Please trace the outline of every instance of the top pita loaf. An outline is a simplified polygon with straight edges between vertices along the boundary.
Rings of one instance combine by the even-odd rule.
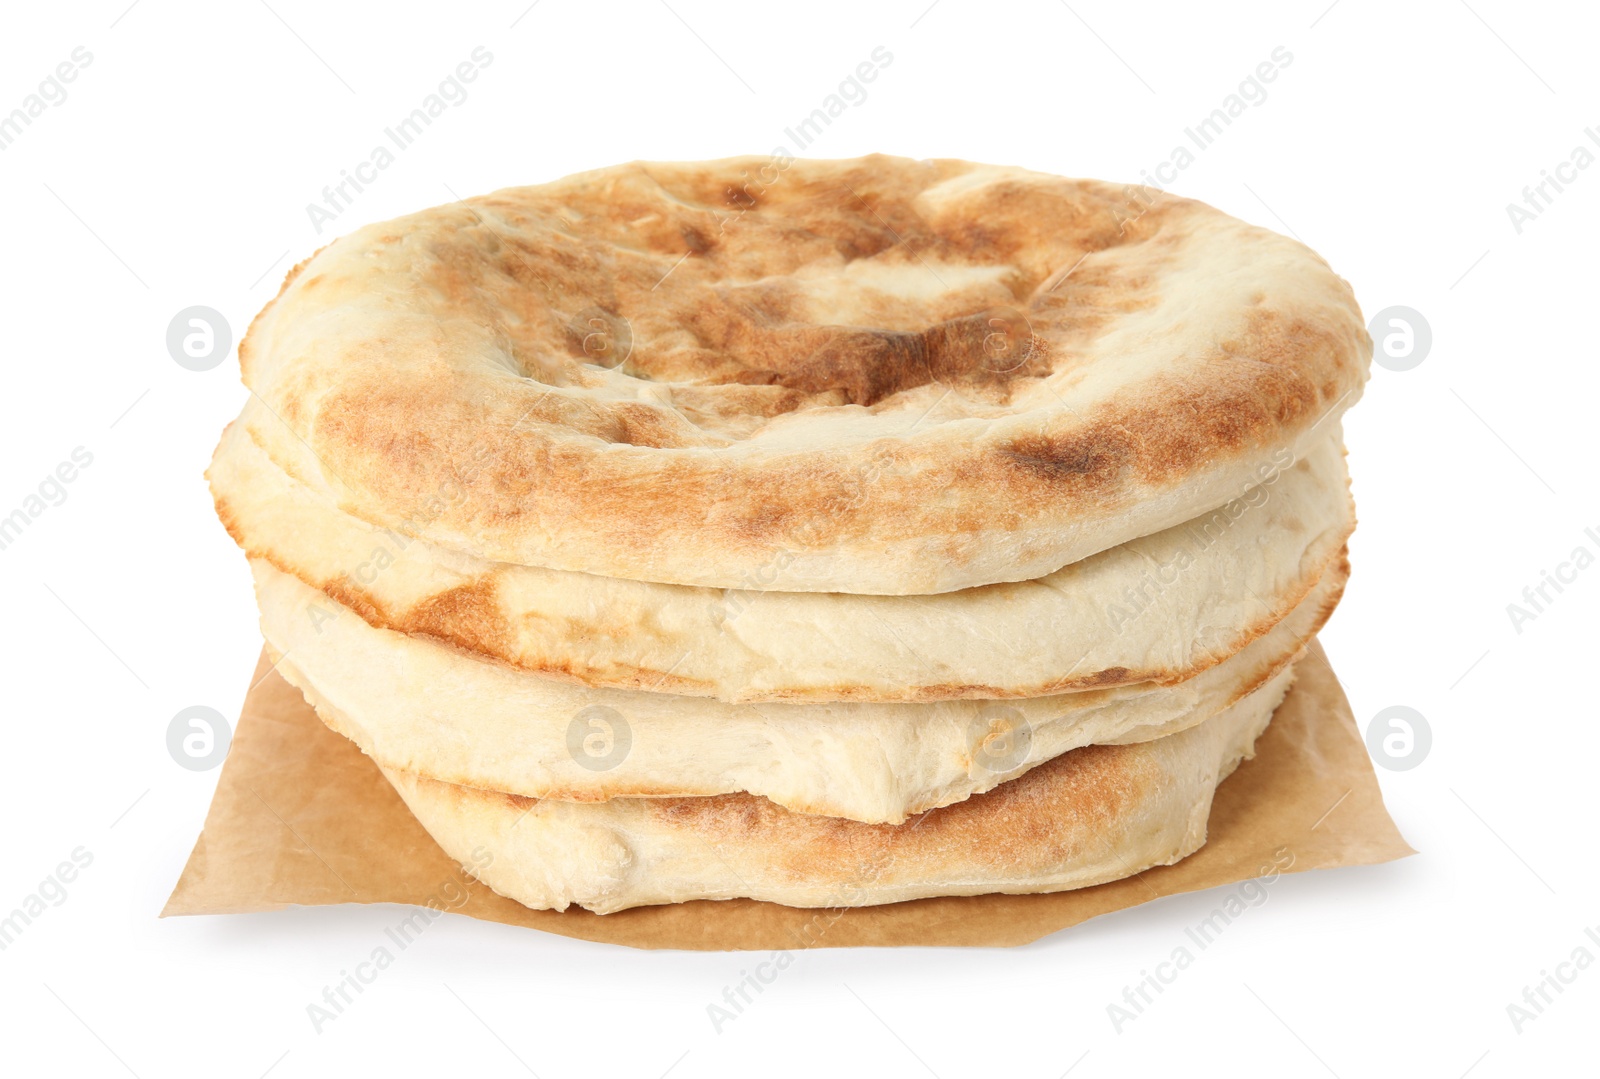
[[[1041,576],[1101,550],[1189,519],[1232,498],[1274,449],[1306,450],[1360,393],[1372,347],[1349,287],[1306,247],[1184,198],[1008,168],[877,156],[840,162],[736,159],[705,163],[625,165],[455,203],[359,230],[298,265],[240,346],[244,377],[272,417],[257,434],[280,465],[354,517],[491,560],[663,583],[875,594],[926,594]]]

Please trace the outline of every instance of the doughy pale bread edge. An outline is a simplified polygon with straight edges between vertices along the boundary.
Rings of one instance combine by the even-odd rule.
[[[389,768],[383,771],[412,812],[444,850],[492,889],[529,907],[563,909],[574,903],[601,914],[643,905],[746,897],[800,907],[865,906],[940,895],[1023,894],[1075,889],[1121,878],[1184,858],[1203,845],[1214,790],[1252,750],[1292,682],[1292,667],[1227,711],[1180,734],[1127,746],[1094,746],[1072,751],[988,793],[927,813],[902,825],[871,825],[792,813],[754,796],[618,800],[594,805],[528,799],[445,784]]]
[[[1338,602],[1349,569],[1342,559],[1289,617],[1231,659],[1176,687],[1134,686],[1006,702],[951,701],[928,704],[807,703],[738,705],[672,695],[576,687],[495,665],[432,642],[374,629],[350,612],[340,612],[293,578],[255,562],[264,635],[280,673],[301,691],[328,725],[356,742],[380,764],[459,784],[533,797],[586,801],[635,796],[755,793],[798,812],[890,823],[998,786],[1066,751],[1085,745],[1160,738],[1210,718],[1265,682],[1299,656]],[[325,613],[314,629],[296,614],[304,602]]]

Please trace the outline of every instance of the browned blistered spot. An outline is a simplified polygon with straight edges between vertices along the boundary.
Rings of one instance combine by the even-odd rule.
[[[740,185],[729,184],[725,190],[724,197],[726,204],[737,209],[749,211],[756,208],[759,204],[760,200],[749,182]]]
[[[370,594],[350,580],[347,575],[322,581],[319,588],[325,595],[353,611],[368,624],[379,625],[385,621],[385,613],[374,603]]]
[[[691,225],[685,224],[680,227],[680,232],[689,251],[695,255],[703,255],[713,247],[713,241],[709,239],[698,229]]]
[[[537,804],[540,799],[504,792],[494,792],[515,810],[520,813],[528,812]],[[444,782],[449,782],[449,780],[438,780]]]
[[[1098,430],[1061,435],[1032,435],[1015,439],[999,448],[1000,456],[1018,469],[1036,478],[1051,481],[1069,480],[1079,486],[1084,480],[1108,484],[1132,457],[1125,440]]]
[[[485,655],[501,655],[506,653],[514,642],[514,636],[501,611],[495,577],[486,575],[468,583],[432,596],[398,618],[391,627],[401,632],[446,640],[470,651]]]
[[[735,792],[707,798],[664,798],[650,803],[649,808],[657,815],[675,825],[697,829],[709,825],[726,834],[748,836],[761,830],[766,823],[785,811],[763,797]]]
[[[674,413],[652,405],[635,402],[619,402],[612,406],[612,412],[618,422],[617,428],[612,432],[611,441],[622,444],[654,448],[678,447],[697,444],[703,440]]]
[[[1087,485],[1113,487],[1129,466],[1140,483],[1161,486],[1189,473],[1209,455],[1237,453],[1274,444],[1284,428],[1305,425],[1334,403],[1303,375],[1308,354],[1338,350],[1332,335],[1269,311],[1252,312],[1240,337],[1219,343],[1209,361],[1219,364],[1232,358],[1229,379],[1158,375],[1136,391],[1100,405],[1094,424],[1062,435],[1028,436],[997,448],[1000,458],[1032,480],[1084,490]]]
[[[1041,378],[1051,373],[1049,348],[1044,339],[1030,332],[1022,318],[997,310],[949,319],[914,333],[836,326],[790,328],[771,335],[768,340],[779,346],[763,352],[760,357],[771,367],[738,369],[726,380],[746,385],[779,385],[812,395],[840,391],[844,403],[871,406],[891,396],[934,382],[998,388],[1020,378]]]
[[[1107,668],[1077,680],[1076,685],[1085,688],[1120,685],[1125,683],[1132,677],[1132,673],[1125,667],[1118,666]]]

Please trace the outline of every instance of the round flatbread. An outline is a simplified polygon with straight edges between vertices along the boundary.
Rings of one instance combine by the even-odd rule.
[[[376,527],[333,508],[277,467],[240,422],[227,430],[208,473],[221,519],[248,554],[292,575],[381,628],[440,641],[515,668],[591,687],[644,690],[728,701],[922,701],[1019,698],[1146,682],[1176,684],[1222,661],[1273,627],[1309,594],[1337,558],[1356,521],[1337,432],[1298,462],[1285,455],[1266,461],[1231,501],[1197,519],[1095,555],[1034,581],[992,585],[918,598],[664,585],[486,561]]]
[[[329,726],[357,743],[381,765],[460,785],[547,799],[592,802],[616,798],[749,792],[796,812],[888,824],[1006,784],[1059,755],[1084,745],[1153,740],[1206,721],[1280,673],[1301,654],[1337,603],[1349,570],[1342,559],[1289,616],[1234,657],[1177,686],[1130,686],[1003,702],[958,700],[929,703],[782,703],[732,705],[708,699],[636,691],[591,689],[521,672],[432,641],[378,629],[262,561],[253,562],[264,633],[280,674],[298,687]]]
[[[493,561],[684,585],[893,595],[928,594],[1043,576],[1092,554],[1193,518],[1234,498],[1275,449],[1303,455],[1360,393],[1372,347],[1349,287],[1305,246],[1176,196],[1006,168],[876,156],[846,161],[735,159],[708,163],[627,165],[460,202],[358,230],[299,265],[239,346],[244,379],[255,393],[245,423],[278,464],[340,509],[380,527]]]
[[[1065,891],[1130,876],[1153,866],[1173,863],[1202,847],[1215,788],[1247,757],[1290,685],[1293,670],[1286,670],[1226,712],[1176,735],[1130,745],[1090,746],[1069,752],[988,793],[929,812],[900,825],[874,825],[792,813],[756,796],[734,794],[710,798],[635,798],[590,805],[524,798],[447,784],[394,769],[383,770],[410,809],[443,849],[495,891],[539,910],[579,905],[602,914],[642,905],[747,897],[799,907],[856,907],[934,896]]]

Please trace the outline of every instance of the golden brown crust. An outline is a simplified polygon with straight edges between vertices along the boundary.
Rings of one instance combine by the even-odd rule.
[[[369,526],[330,508],[278,469],[238,425],[227,433],[209,472],[219,515],[245,551],[352,609],[373,626],[436,641],[524,670],[590,686],[638,689],[735,701],[922,701],[1023,698],[1151,681],[1174,685],[1235,654],[1292,610],[1325,572],[1355,524],[1339,445],[1332,439],[1292,466],[1278,460],[1260,484],[1215,513],[1092,557],[1038,581],[987,586],[918,599],[737,591],[633,582],[480,560]]]
[[[1298,442],[1358,393],[1371,347],[1348,287],[1304,247],[1182,199],[1009,169],[875,157],[849,162],[793,162],[768,185],[740,180],[768,163],[752,159],[680,165],[629,165],[450,205],[354,233],[309,260],[253,326],[240,351],[245,378],[267,407],[254,421],[277,459],[362,519],[487,558],[643,580],[736,587],[780,561],[779,588],[907,595],[1032,577],[1225,502],[1265,452]]]

